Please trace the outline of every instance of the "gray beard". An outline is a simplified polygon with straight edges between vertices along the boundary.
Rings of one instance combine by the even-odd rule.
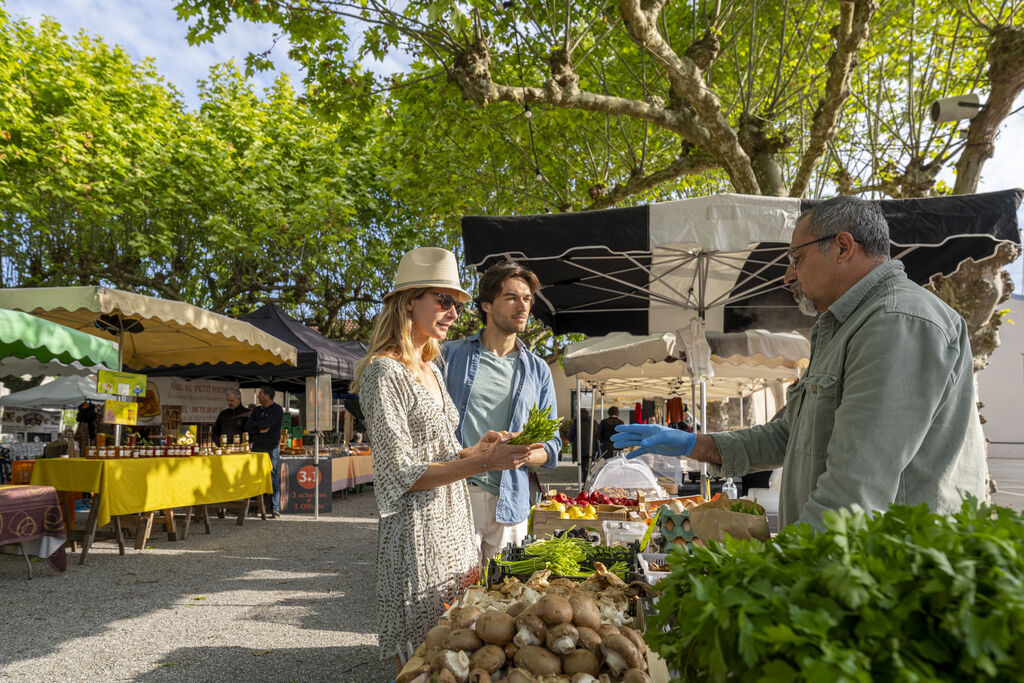
[[[795,283],[793,289],[794,292],[797,296],[797,301],[800,312],[809,317],[818,317],[818,312],[814,304],[803,292],[798,283]]]

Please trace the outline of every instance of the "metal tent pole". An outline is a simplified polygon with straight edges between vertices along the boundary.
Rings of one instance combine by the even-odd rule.
[[[320,435],[319,414],[319,376],[314,376],[313,388],[314,398],[314,417],[313,421],[314,429],[314,519],[319,520],[319,497],[320,481],[319,458]]]
[[[707,419],[706,382],[702,379],[700,383],[701,397],[701,434],[707,434]],[[701,470],[701,481],[702,495],[706,500],[710,500],[711,496],[710,489],[710,482],[707,472],[707,463],[702,461]]]
[[[742,428],[744,427],[744,408],[743,399],[742,395],[739,398],[739,427]]]
[[[578,490],[582,490],[583,482],[583,460],[581,418],[581,404],[582,398],[580,389],[581,385],[579,377],[577,375],[576,380],[576,451],[578,463]]]

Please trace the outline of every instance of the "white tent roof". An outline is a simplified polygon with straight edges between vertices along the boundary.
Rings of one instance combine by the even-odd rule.
[[[109,399],[115,401],[118,397],[100,393],[95,390],[96,380],[88,377],[76,376],[66,376],[42,385],[6,396],[0,399],[0,405],[7,407],[38,408],[66,408],[75,407],[86,400],[101,402]]]
[[[646,398],[691,397],[691,385],[685,362],[679,359],[685,353],[675,333],[662,333],[646,336],[615,333],[570,345],[563,356],[566,376],[576,376],[596,387],[613,400],[631,401]],[[708,333],[708,341],[712,351],[711,359],[714,376],[706,383],[707,397],[712,400],[749,395],[763,387],[766,380],[796,379],[808,363],[810,344],[806,338],[796,333],[775,333],[762,330],[749,330],[737,333]]]

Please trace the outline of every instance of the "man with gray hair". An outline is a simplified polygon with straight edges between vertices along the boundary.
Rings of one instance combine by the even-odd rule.
[[[784,279],[804,313],[818,317],[811,330],[811,357],[806,373],[788,391],[786,410],[770,423],[734,432],[699,435],[647,425],[623,425],[613,439],[616,447],[641,446],[630,457],[647,452],[686,456],[711,464],[713,473],[729,477],[784,466],[780,496],[780,524],[806,522],[821,530],[824,511],[857,504],[867,510],[886,510],[891,504],[927,504],[939,514],[958,510],[965,494],[985,499],[986,468],[982,431],[975,397],[972,354],[965,321],[939,298],[907,279],[902,263],[889,258],[888,225],[876,204],[844,195],[821,203],[798,218],[786,256],[789,262]]]
[[[213,427],[212,437],[215,444],[220,444],[222,436],[226,437],[227,443],[232,443],[236,435],[241,438],[249,411],[241,402],[241,395],[239,389],[228,389],[226,399],[228,407],[220,412]]]

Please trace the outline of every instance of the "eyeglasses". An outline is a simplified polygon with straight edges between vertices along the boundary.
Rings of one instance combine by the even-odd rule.
[[[433,296],[437,297],[440,308],[444,311],[454,307],[456,315],[461,315],[464,309],[465,305],[454,297],[450,295],[437,292],[433,292]]]
[[[798,263],[795,257],[795,252],[800,249],[815,244],[828,240],[833,239],[839,234],[828,235],[799,245],[786,250],[786,255],[788,259],[789,267],[795,270],[797,267]]]

